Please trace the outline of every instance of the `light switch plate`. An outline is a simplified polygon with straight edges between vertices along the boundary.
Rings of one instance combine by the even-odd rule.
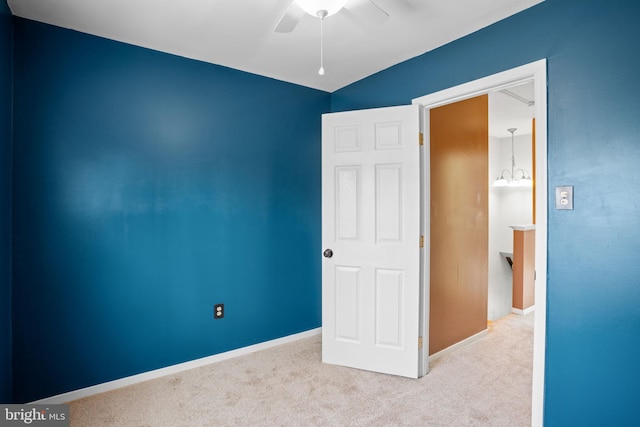
[[[555,208],[558,210],[573,210],[573,186],[557,186],[556,189],[556,199]]]

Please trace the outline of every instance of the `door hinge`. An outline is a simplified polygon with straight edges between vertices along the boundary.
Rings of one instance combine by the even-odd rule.
[[[420,132],[419,135],[419,145],[422,146],[424,145],[424,136],[422,132]]]
[[[422,350],[423,346],[423,338],[424,337],[420,336],[418,338],[418,349],[421,350]]]
[[[422,234],[420,237],[420,244],[419,242],[420,248],[424,248],[424,237]]]

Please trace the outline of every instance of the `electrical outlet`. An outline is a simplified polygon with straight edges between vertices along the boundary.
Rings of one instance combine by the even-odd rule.
[[[573,186],[557,186],[556,189],[556,201],[555,208],[562,210],[573,210]]]
[[[224,317],[224,304],[215,304],[214,307],[214,319],[220,319]]]

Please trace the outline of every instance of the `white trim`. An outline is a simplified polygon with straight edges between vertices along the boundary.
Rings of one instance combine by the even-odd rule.
[[[412,100],[412,104],[418,104],[429,108],[433,108],[484,94],[490,91],[495,91],[513,86],[534,79],[542,71],[546,76],[546,58],[538,61],[482,78],[426,95]]]
[[[429,361],[430,363],[442,357],[455,351],[472,343],[477,341],[488,334],[488,329],[485,329],[471,336],[448,347],[434,354],[429,356]]]
[[[422,339],[422,347],[419,351],[419,377],[426,375],[429,371],[429,343],[430,337],[429,333],[430,299],[430,254],[428,243],[420,250],[420,302],[420,323],[419,328]],[[421,229],[421,234],[425,242],[430,242],[430,208],[430,143],[427,132],[429,128],[429,116],[424,114],[424,109],[420,107],[420,131],[423,137],[423,144],[420,148],[421,163],[420,166],[421,183],[420,187],[421,205],[421,213],[420,217]]]
[[[518,315],[526,315],[534,311],[535,310],[535,306],[531,306],[523,310],[512,307],[511,312]]]
[[[545,357],[546,347],[547,269],[547,223],[548,219],[547,204],[547,66],[546,58],[486,77],[414,99],[411,103],[420,105],[424,108],[433,108],[518,84],[522,82],[533,80],[535,88],[536,146],[536,235],[535,265],[536,273],[535,300],[537,304],[534,326],[532,389],[532,414],[531,425],[535,427],[542,426],[543,420]]]
[[[317,328],[311,330],[264,342],[234,350],[182,363],[159,369],[88,387],[35,401],[30,404],[60,404],[106,392],[150,380],[159,378],[184,371],[209,365],[233,358],[242,356],[273,347],[317,335],[321,333],[321,328]]]

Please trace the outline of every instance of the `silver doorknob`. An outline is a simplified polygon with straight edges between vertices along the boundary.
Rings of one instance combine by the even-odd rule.
[[[331,249],[327,249],[323,252],[323,256],[326,258],[331,258],[333,255],[333,251]]]

